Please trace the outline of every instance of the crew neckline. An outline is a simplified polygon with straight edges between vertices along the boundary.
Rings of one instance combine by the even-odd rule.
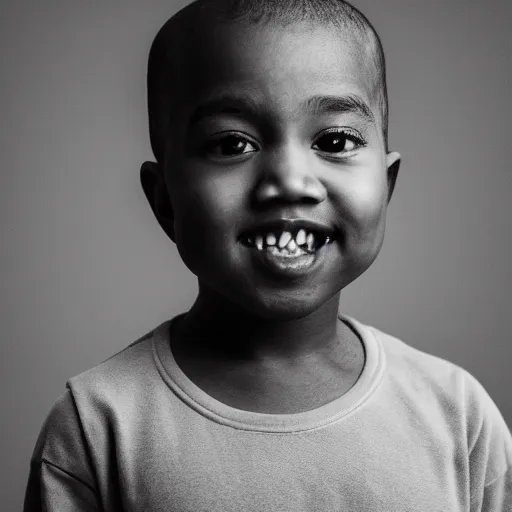
[[[235,408],[217,400],[198,387],[179,367],[172,353],[170,339],[173,322],[182,315],[177,316],[163,323],[154,330],[153,339],[153,352],[155,363],[162,378],[172,391],[186,404],[200,414],[218,423],[242,430],[273,433],[291,433],[319,428],[340,420],[351,414],[362,405],[377,387],[383,375],[385,364],[384,352],[381,344],[371,328],[346,315],[340,314],[338,318],[352,328],[363,344],[365,352],[365,364],[356,382],[346,393],[334,400],[317,408],[298,413],[284,414],[259,413]]]

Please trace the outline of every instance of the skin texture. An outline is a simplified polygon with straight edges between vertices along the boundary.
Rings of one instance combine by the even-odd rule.
[[[263,412],[295,412],[309,409],[338,397],[353,385],[364,364],[363,346],[347,326],[337,320],[340,291],[366,270],[376,258],[383,241],[387,205],[392,193],[400,161],[398,153],[386,153],[377,104],[373,104],[374,71],[360,59],[362,51],[347,34],[306,22],[277,29],[269,25],[224,25],[201,32],[201,37],[184,41],[175,106],[165,161],[160,165],[145,163],[141,172],[141,182],[158,221],[177,246],[184,263],[199,278],[199,298],[173,333],[173,351],[179,365],[197,385],[218,399],[236,407]],[[269,271],[240,239],[241,234],[256,223],[282,218],[308,219],[336,229],[336,241],[320,249],[318,262],[307,274],[292,277]],[[314,97],[358,97],[367,107],[374,120],[357,112],[316,112],[304,110],[307,101]],[[358,135],[339,146],[333,146],[326,130],[343,129]],[[215,110],[200,108],[220,97]],[[235,144],[240,154],[227,150]],[[226,140],[225,131],[237,137]]]

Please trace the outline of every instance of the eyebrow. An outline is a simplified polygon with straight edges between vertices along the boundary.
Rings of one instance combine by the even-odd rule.
[[[360,117],[368,123],[375,123],[375,117],[371,109],[368,105],[361,97],[352,94],[344,96],[314,96],[308,99],[299,106],[298,113],[302,112],[314,116],[318,116],[332,113],[335,114],[354,114]],[[252,98],[237,96],[227,95],[213,98],[200,105],[192,112],[189,124],[194,125],[206,118],[224,114],[238,116],[248,115],[255,118],[262,118],[264,108],[262,104]]]
[[[260,103],[249,97],[227,95],[213,98],[200,105],[192,112],[189,124],[192,125],[197,124],[205,118],[212,117],[218,115],[226,114],[240,116],[247,114],[253,117],[261,117],[262,107]]]
[[[312,115],[319,115],[332,113],[349,114],[355,114],[370,123],[375,123],[375,117],[371,109],[365,101],[361,97],[354,95],[349,95],[345,96],[315,96],[307,100],[300,109]]]

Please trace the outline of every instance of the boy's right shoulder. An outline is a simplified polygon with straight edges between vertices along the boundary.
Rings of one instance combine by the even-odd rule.
[[[114,397],[118,399],[137,395],[142,390],[150,388],[152,382],[160,382],[161,380],[154,356],[154,341],[156,336],[168,328],[170,321],[168,320],[131,343],[123,349],[99,364],[69,379],[65,386],[71,390],[75,400],[91,400],[100,401]]]

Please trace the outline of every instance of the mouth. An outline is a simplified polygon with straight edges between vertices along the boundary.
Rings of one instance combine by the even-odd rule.
[[[311,269],[322,253],[322,249],[336,241],[335,229],[313,222],[304,220],[283,220],[262,224],[243,232],[238,239],[245,246],[255,251],[262,259],[266,266],[283,273],[295,275],[300,274]]]
[[[266,251],[289,257],[308,254],[313,254],[319,249],[325,245],[332,243],[335,239],[335,234],[334,229],[327,226],[304,220],[281,220],[260,225],[243,232],[239,238],[242,244],[260,251]]]

